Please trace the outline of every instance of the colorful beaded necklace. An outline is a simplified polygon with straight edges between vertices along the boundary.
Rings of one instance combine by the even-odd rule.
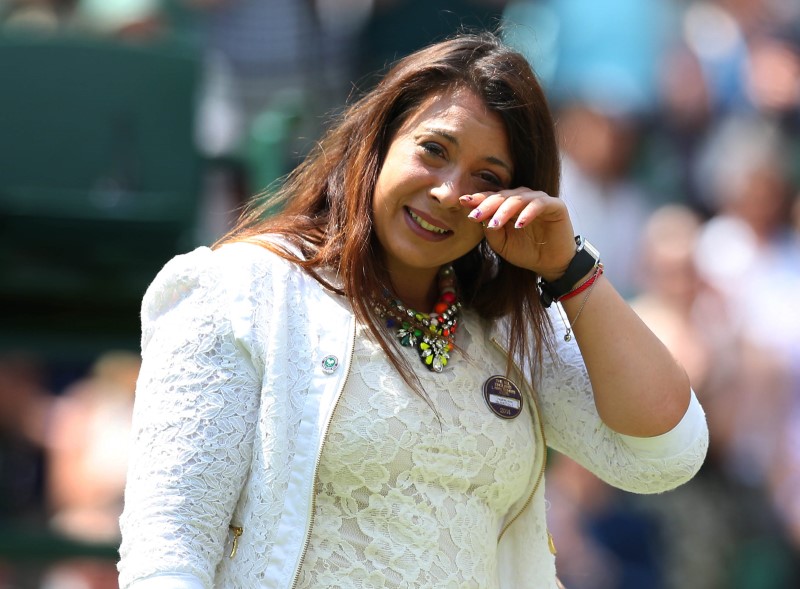
[[[376,310],[380,317],[386,320],[387,328],[397,328],[397,338],[402,346],[415,348],[424,364],[429,370],[440,373],[449,361],[449,354],[453,347],[452,340],[456,332],[461,305],[457,298],[455,282],[455,272],[450,265],[442,267],[438,274],[440,295],[433,312],[429,314],[418,312],[404,306],[401,301],[392,297],[388,290],[384,290],[384,301],[376,303]]]

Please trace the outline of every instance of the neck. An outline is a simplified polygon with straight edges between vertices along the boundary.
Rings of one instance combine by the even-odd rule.
[[[409,273],[390,272],[390,276],[393,290],[397,298],[407,307],[419,312],[426,313],[431,312],[439,297],[438,267],[428,270]]]

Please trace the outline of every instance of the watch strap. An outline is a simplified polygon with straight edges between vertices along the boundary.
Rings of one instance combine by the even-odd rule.
[[[546,308],[571,291],[575,284],[588,274],[600,261],[599,253],[589,242],[579,235],[575,237],[576,245],[576,251],[565,272],[561,277],[553,281],[546,281],[539,278],[540,297],[543,304]]]

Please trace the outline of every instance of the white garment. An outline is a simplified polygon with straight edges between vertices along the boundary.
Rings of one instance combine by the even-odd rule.
[[[523,401],[523,411],[515,419],[503,419],[491,412],[483,397],[483,384],[489,377],[505,372],[505,356],[486,339],[478,316],[467,311],[460,322],[457,342],[466,355],[455,349],[450,362],[440,375],[424,368],[415,350],[402,348],[420,379],[433,408],[406,384],[362,325],[358,327],[351,373],[335,412],[321,459],[316,488],[316,517],[299,589],[332,587],[358,589],[369,579],[369,586],[390,588],[418,587],[494,589],[498,587],[497,542],[487,542],[487,538],[497,538],[511,507],[531,494],[537,475],[534,469],[541,442],[537,442],[528,398]]]
[[[296,266],[253,244],[234,244],[212,251],[204,247],[170,261],[148,290],[143,303],[142,365],[134,409],[132,449],[121,528],[120,588],[155,589],[229,587],[290,588],[313,527],[312,512],[316,466],[326,441],[326,432],[350,369],[356,327],[348,301],[326,290]],[[669,433],[645,440],[615,433],[602,423],[595,409],[588,378],[575,342],[564,342],[557,322],[554,343],[558,357],[547,356],[535,382],[548,444],[577,460],[609,483],[631,491],[649,493],[668,490],[690,479],[703,462],[708,442],[704,415],[694,396],[685,418]],[[544,491],[540,484],[527,507],[516,515],[496,544],[500,588],[555,588],[555,563],[547,544]],[[243,527],[235,559],[230,557],[230,524]],[[323,370],[322,359],[334,354],[340,362],[333,374]],[[496,325],[487,325],[483,336],[503,342]],[[384,530],[385,541],[403,542]]]

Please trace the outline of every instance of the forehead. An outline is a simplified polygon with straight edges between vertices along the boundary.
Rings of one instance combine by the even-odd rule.
[[[471,126],[478,130],[506,135],[505,126],[501,116],[488,108],[481,98],[471,91],[466,89],[454,89],[448,91],[435,93],[425,98],[400,127],[400,132],[407,132],[418,127],[434,123],[438,126],[445,126],[457,131],[459,127]]]

